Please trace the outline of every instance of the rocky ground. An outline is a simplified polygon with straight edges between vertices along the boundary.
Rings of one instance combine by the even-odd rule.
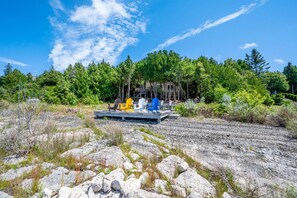
[[[45,123],[44,118],[51,121],[54,129],[50,133],[37,135],[37,142],[47,142],[51,139],[62,139],[56,144],[68,144],[67,149],[51,158],[45,158],[33,152],[20,155],[15,155],[2,158],[0,165],[0,198],[16,196],[25,198],[30,193],[35,197],[57,197],[61,198],[92,197],[215,197],[284,197],[282,190],[292,185],[297,187],[297,141],[288,137],[288,132],[282,128],[276,128],[259,125],[244,124],[216,119],[208,119],[198,120],[186,118],[168,119],[159,124],[141,121],[95,120],[96,126],[86,126],[84,119],[74,113],[62,114],[44,113],[36,122]],[[2,134],[13,128],[9,115],[2,114],[0,121]],[[97,129],[102,130],[106,135],[102,138],[98,138]]]

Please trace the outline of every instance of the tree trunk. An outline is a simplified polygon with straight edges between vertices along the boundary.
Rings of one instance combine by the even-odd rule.
[[[187,99],[189,99],[189,81],[187,79]]]
[[[118,97],[122,98],[121,97],[121,84],[119,82],[118,92],[119,90],[118,95]]]
[[[165,88],[166,84],[164,81],[163,86],[163,94],[164,102],[167,100],[166,87]]]
[[[294,94],[295,90],[294,89],[294,85],[293,82],[291,88],[292,86],[292,94]]]
[[[172,92],[171,80],[169,83],[169,92],[168,99],[171,100],[171,90]]]
[[[127,98],[130,98],[130,85],[131,77],[129,75],[128,80],[128,87],[127,94]]]
[[[122,98],[121,99],[124,104],[124,98],[125,100],[124,95],[124,82],[122,85],[122,97],[121,95]]]

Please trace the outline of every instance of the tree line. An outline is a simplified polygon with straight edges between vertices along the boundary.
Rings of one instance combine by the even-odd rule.
[[[147,54],[145,58],[137,62],[133,62],[129,55],[125,61],[115,67],[104,61],[100,63],[91,63],[86,67],[80,63],[76,63],[68,66],[64,72],[56,71],[53,66],[48,70],[44,71],[41,75],[35,77],[30,73],[24,74],[17,69],[13,69],[10,63],[5,66],[4,73],[0,78],[0,99],[12,102],[24,101],[30,98],[38,98],[42,101],[53,104],[63,104],[74,105],[78,103],[89,104],[97,104],[101,101],[113,101],[118,95],[123,99],[129,97],[139,97],[142,93],[147,97],[151,98],[156,96],[165,100],[171,99],[180,101],[199,96],[200,98],[204,97],[206,102],[214,102],[218,100],[217,93],[222,92],[236,93],[241,90],[253,92],[269,97],[270,94],[275,93],[287,92],[295,94],[297,82],[297,66],[290,63],[284,68],[283,72],[268,72],[269,65],[261,54],[254,48],[249,55],[247,53],[245,59],[232,60],[231,58],[226,60],[222,63],[218,63],[215,59],[202,56],[196,59],[192,59],[184,57],[173,51],[168,51],[164,50]],[[165,92],[165,86],[169,85],[167,90]]]

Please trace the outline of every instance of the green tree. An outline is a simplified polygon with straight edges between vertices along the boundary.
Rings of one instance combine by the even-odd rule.
[[[279,72],[268,72],[264,74],[264,79],[267,85],[267,89],[272,93],[285,92],[289,89],[289,85],[287,79],[285,75]]]
[[[12,71],[12,67],[10,63],[8,63],[5,67],[4,72],[4,76],[5,76],[9,75]]]
[[[291,65],[293,64],[289,62],[287,66],[285,67],[283,72],[286,76],[288,80],[290,85],[291,93],[294,94],[295,92],[295,88],[297,84],[297,66],[295,65]]]
[[[258,77],[260,77],[261,74],[267,71],[271,67],[267,66],[270,64],[266,63],[266,62],[264,58],[256,49],[252,49],[252,50],[250,55],[246,54],[245,63],[249,66],[251,70],[255,72]]]

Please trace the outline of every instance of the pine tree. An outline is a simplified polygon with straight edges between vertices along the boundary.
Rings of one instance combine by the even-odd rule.
[[[245,63],[249,66],[251,70],[255,72],[258,77],[263,73],[267,71],[271,67],[267,66],[270,64],[266,63],[266,62],[263,56],[255,49],[254,48],[251,52],[251,55],[246,54]]]

